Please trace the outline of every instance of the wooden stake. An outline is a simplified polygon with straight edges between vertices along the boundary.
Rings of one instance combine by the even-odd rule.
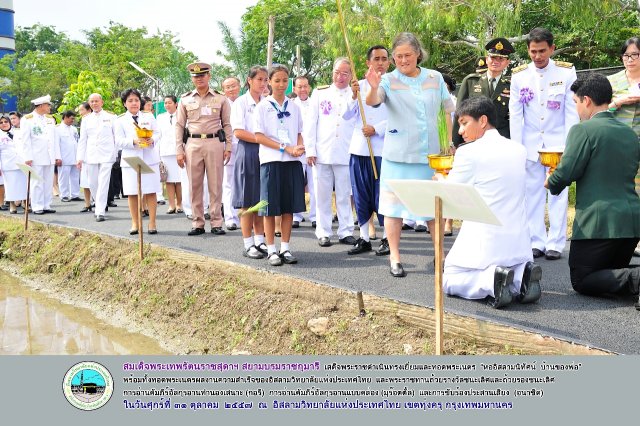
[[[436,195],[435,200],[435,233],[434,237],[435,259],[435,327],[436,340],[435,355],[442,355],[443,349],[443,290],[442,292],[443,276],[444,251],[443,247],[444,239],[444,220],[442,210],[442,199]]]
[[[139,246],[139,255],[141,260],[145,259],[144,258],[143,243],[143,232],[142,213],[144,206],[142,198],[141,179],[141,166],[138,166],[137,174],[138,194],[138,216],[137,220],[138,224]]]
[[[24,228],[25,232],[28,228],[29,207],[30,193],[31,173],[29,170],[27,177],[28,177],[27,184],[27,194],[24,207],[25,217]]]
[[[341,6],[341,0],[336,0],[337,4],[339,18],[348,56],[351,66],[351,70],[353,78],[357,79],[357,76],[354,64],[353,57],[348,39]],[[378,173],[370,138],[366,137],[370,158],[375,179],[378,180]],[[363,126],[367,125],[363,104],[361,97],[360,91],[358,91],[357,98],[358,104]]]

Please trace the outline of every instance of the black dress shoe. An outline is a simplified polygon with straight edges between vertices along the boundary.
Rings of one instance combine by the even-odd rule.
[[[143,215],[144,217],[148,217],[149,215],[149,211],[147,210],[143,210]]]
[[[257,248],[254,244],[252,246],[245,250],[243,250],[243,256],[253,259],[260,259],[264,258],[265,255],[259,250]]]
[[[293,221],[292,224],[292,228],[299,228],[300,224],[300,222],[298,221]]]
[[[157,204],[160,205],[165,205],[166,203],[166,201],[162,200],[157,201]]]
[[[447,237],[453,236],[453,232],[452,230],[448,231],[445,230],[444,232],[444,236]]]
[[[92,210],[92,208],[90,207],[85,207],[79,212],[91,212]]]
[[[56,213],[56,210],[52,209],[45,209],[42,211],[46,214],[49,214]]]
[[[390,254],[390,250],[389,245],[387,238],[383,238],[381,241],[380,245],[376,251],[376,256],[381,256],[388,255]]]
[[[539,258],[544,256],[545,254],[543,251],[536,248],[533,248],[532,250],[532,254],[534,258]]]
[[[38,215],[43,215],[46,213],[42,210],[37,210],[33,212],[33,214]]]
[[[130,235],[137,235],[139,231],[137,230],[139,229],[130,229],[129,232]]]
[[[545,258],[548,260],[557,260],[561,258],[561,253],[557,251],[553,250],[548,250],[545,255]]]
[[[274,235],[276,237],[280,237],[282,236],[281,232],[275,232]]]
[[[117,207],[117,204],[114,202],[112,201],[108,201],[110,202],[107,202],[107,206],[110,207],[115,207],[113,208]]]
[[[419,232],[422,233],[427,231],[427,227],[424,225],[417,225],[414,229],[415,232]]]
[[[4,204],[0,205],[0,211],[4,211],[8,210],[8,207],[4,206]]]
[[[402,226],[402,230],[406,230],[413,229],[413,227],[407,224],[403,224]]]
[[[320,247],[327,247],[331,246],[331,242],[329,237],[321,237],[323,238],[319,238],[318,243]]]
[[[76,202],[79,201],[83,201],[85,200],[79,197],[73,197],[69,200],[72,201]]]
[[[233,231],[238,229],[238,226],[234,223],[233,223],[229,225],[228,224],[227,229],[229,231]]]
[[[403,267],[400,263],[395,263],[394,265],[390,266],[390,274],[394,277],[405,277],[406,273]]]
[[[356,240],[353,236],[350,235],[339,239],[339,242],[342,244],[351,245],[355,245],[357,241]]]
[[[227,233],[221,228],[223,227],[214,227],[211,229],[211,233],[215,235],[224,235]]]
[[[335,215],[332,217],[332,221],[333,223],[338,222],[338,217],[339,216]]]
[[[489,305],[497,309],[505,306],[512,302],[512,298],[509,288],[513,282],[514,274],[513,269],[498,266],[495,268],[494,279],[494,297],[489,299]]]
[[[528,262],[526,263],[520,290],[520,294],[516,296],[516,300],[521,303],[535,303],[541,296],[541,289],[540,282],[542,274],[541,267],[533,262]]]
[[[204,215],[204,219],[206,220],[210,220],[211,218],[210,214],[209,213],[205,213]]]
[[[68,197],[62,197],[61,200],[61,202],[69,202],[72,200]]]
[[[312,221],[312,228],[315,229],[316,229],[316,221]]]
[[[348,255],[353,255],[360,254],[365,252],[372,251],[372,247],[370,242],[365,240],[361,238],[359,238],[356,242],[356,243],[352,249],[348,250]]]
[[[192,236],[201,235],[205,233],[205,229],[203,228],[192,228],[188,233],[189,236]]]
[[[157,229],[149,229],[148,232],[148,234],[152,235],[156,235],[158,233]]]

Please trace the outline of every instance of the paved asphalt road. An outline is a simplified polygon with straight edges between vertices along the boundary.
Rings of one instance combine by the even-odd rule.
[[[209,233],[194,237],[186,236],[192,224],[182,215],[165,215],[167,206],[158,206],[158,234],[154,236],[145,234],[145,241],[281,273],[353,291],[362,291],[418,305],[433,306],[434,286],[433,249],[427,234],[404,230],[401,243],[402,262],[408,273],[407,277],[399,279],[391,277],[388,271],[388,257],[376,257],[373,252],[356,256],[347,256],[348,246],[337,244],[337,238],[332,238],[334,245],[328,248],[319,247],[309,221],[303,222],[300,228],[293,230],[291,251],[300,259],[298,265],[269,266],[265,260],[254,260],[243,257],[240,230],[229,232],[224,236],[215,236]],[[539,261],[543,271],[543,296],[537,304],[531,305],[514,304],[502,310],[495,310],[478,301],[472,301],[451,297],[445,297],[445,309],[449,312],[500,323],[619,353],[640,354],[640,313],[634,309],[632,297],[591,298],[577,294],[571,289],[567,263],[568,245],[561,261]],[[33,220],[134,239],[128,235],[130,221],[126,200],[116,200],[118,207],[109,209],[106,222],[97,223],[92,213],[80,213],[83,202],[62,203],[55,197],[53,206],[58,213],[40,216],[30,215]],[[446,238],[446,247],[450,248],[454,238]]]

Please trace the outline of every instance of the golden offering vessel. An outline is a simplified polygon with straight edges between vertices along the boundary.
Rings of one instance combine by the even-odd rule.
[[[540,155],[540,160],[541,164],[549,168],[549,172],[552,173],[556,168],[560,162],[564,149],[564,147],[560,146],[556,147],[545,148],[538,151]]]
[[[446,176],[452,168],[454,156],[449,154],[429,154],[428,156],[429,166],[437,172]]]
[[[135,130],[136,130],[136,134],[138,138],[151,138],[153,134],[153,130],[139,127],[136,127]]]

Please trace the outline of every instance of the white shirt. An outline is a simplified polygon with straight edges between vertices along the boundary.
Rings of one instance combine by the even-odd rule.
[[[303,125],[301,112],[298,106],[291,100],[285,99],[284,104],[280,105],[272,96],[268,96],[258,104],[254,113],[255,122],[254,131],[264,134],[265,136],[278,142],[293,146],[297,144],[298,135],[302,133]],[[281,153],[279,149],[275,149],[267,147],[261,144],[259,150],[260,164],[277,161],[298,161],[298,158],[292,156],[285,152]],[[286,110],[290,115],[281,119],[278,118],[278,110],[282,111]],[[272,106],[272,101],[277,107]],[[282,136],[286,133],[286,138]]]
[[[117,152],[115,144],[114,130],[115,126],[116,116],[109,112],[102,110],[99,112],[93,112],[87,115],[82,119],[77,154],[77,161],[82,161],[90,164],[111,163],[115,162]]]
[[[521,145],[501,136],[496,129],[490,129],[477,141],[459,147],[454,158],[453,167],[446,180],[447,183],[457,183],[470,184],[476,189],[500,222],[501,226],[485,224],[464,220],[456,241],[445,259],[445,266],[456,266],[483,270],[491,265],[510,266],[532,260],[529,232],[525,207],[526,151]]]
[[[354,128],[355,120],[343,120],[343,115],[352,96],[351,88],[339,89],[332,85],[327,88],[314,90],[313,94],[310,99],[310,111],[305,117],[305,127],[303,132],[307,157],[317,157],[317,162],[322,164],[343,165],[348,165],[350,157],[349,152],[349,147]]]
[[[544,147],[564,146],[566,138],[571,127],[580,121],[578,116],[570,87],[577,78],[575,69],[558,66],[555,61],[550,60],[548,66],[542,69],[536,68],[532,62],[522,71],[515,70],[511,78],[511,84],[509,105],[510,117],[510,139],[523,144],[527,150],[527,159],[531,161],[537,161],[539,156],[538,150]],[[522,92],[530,92],[533,96],[529,102],[525,104]]]
[[[133,117],[131,113],[127,112],[118,117],[116,121],[115,131],[116,145],[118,149],[122,149],[122,159],[120,165],[124,168],[130,167],[124,158],[131,157],[137,157],[142,159],[147,165],[154,165],[160,163],[160,158],[158,146],[158,141],[161,136],[156,120],[151,113],[140,111],[138,114],[138,124],[140,127],[153,130],[153,134],[152,139],[154,143],[153,147],[142,148],[134,146],[134,140],[138,139],[135,129]]]
[[[76,165],[76,156],[79,136],[78,131],[75,126],[64,124],[66,123],[61,123],[56,128],[55,134],[56,136],[56,142],[60,148],[60,153],[63,167],[64,166]]]
[[[157,124],[160,132],[160,137],[158,141],[159,152],[160,156],[176,156],[175,130],[175,126],[177,115],[177,111],[172,114],[168,112],[160,114],[156,117]]]
[[[249,91],[235,100],[232,105],[230,122],[233,130],[239,129],[254,133],[254,117],[253,117],[257,104],[250,94]]]
[[[55,139],[55,121],[53,117],[46,115],[41,115],[34,112],[23,117],[21,121],[23,152],[25,161],[33,161],[33,165],[44,166],[54,164],[56,159],[60,159],[60,150]]]
[[[235,163],[235,158],[237,149],[238,139],[232,132],[232,137],[231,156],[229,161],[226,165],[225,167],[233,167]],[[227,98],[227,100],[230,106],[231,111],[232,110],[234,102]]]
[[[6,132],[0,131],[0,170],[5,171],[19,170],[17,164],[23,164],[24,160],[16,146],[16,136],[12,140]]]
[[[370,139],[373,151],[375,156],[381,157],[383,148],[387,122],[387,109],[384,103],[375,108],[367,105],[364,101],[370,89],[369,83],[365,80],[359,81],[361,97],[363,101],[363,107],[367,124],[375,127],[375,133]],[[370,155],[367,142],[367,138],[362,133],[363,124],[357,99],[349,102],[347,110],[342,117],[347,120],[355,116],[355,128],[353,132],[349,149],[350,154],[369,157]]]

